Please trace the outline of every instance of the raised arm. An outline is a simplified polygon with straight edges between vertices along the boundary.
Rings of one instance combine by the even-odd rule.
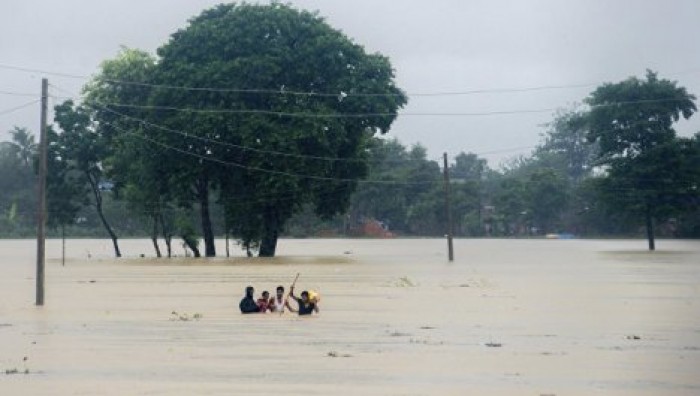
[[[294,313],[298,312],[289,304],[289,301],[286,301],[285,304],[285,308],[289,310],[291,312],[296,312]]]
[[[300,299],[294,295],[294,287],[293,285],[290,289],[289,296],[290,297],[294,300],[298,302],[300,301]],[[288,300],[287,303],[288,305]]]

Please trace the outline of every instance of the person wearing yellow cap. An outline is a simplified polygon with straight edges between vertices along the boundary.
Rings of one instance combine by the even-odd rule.
[[[290,294],[288,295],[298,303],[298,310],[294,310],[294,309],[290,307],[291,312],[298,312],[299,315],[310,315],[313,313],[319,313],[318,300],[318,295],[314,292],[314,298],[310,297],[310,291],[302,291],[300,298],[296,297],[294,294],[294,289],[293,285],[290,289]]]

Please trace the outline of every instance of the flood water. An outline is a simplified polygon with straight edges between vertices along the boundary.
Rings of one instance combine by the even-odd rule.
[[[48,241],[45,307],[34,307],[35,242],[28,240],[0,242],[0,395],[525,395],[700,395],[700,241],[660,241],[657,253],[645,252],[646,241],[516,240],[457,240],[455,263],[446,262],[444,240],[338,240],[281,240],[276,259],[155,259],[138,255],[153,255],[149,240],[122,240],[122,249],[130,258],[112,260],[109,240],[69,240],[66,265],[61,267],[59,241]],[[302,319],[292,314],[240,315],[237,306],[247,284],[272,292],[279,283],[288,287],[297,272],[301,274],[297,289],[313,289],[321,292],[320,315]]]

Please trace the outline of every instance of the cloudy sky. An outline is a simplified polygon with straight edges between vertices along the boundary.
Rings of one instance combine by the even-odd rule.
[[[620,80],[632,75],[641,76],[650,68],[688,88],[691,93],[700,94],[700,45],[695,41],[700,35],[700,0],[432,0],[298,0],[290,2],[301,8],[319,11],[329,22],[372,52],[377,51],[389,56],[396,70],[399,87],[410,93],[450,92],[589,84],[583,87],[518,92],[432,97],[413,96],[390,132],[406,144],[420,143],[428,148],[430,157],[436,158],[446,151],[453,155],[461,151],[481,153],[495,165],[511,156],[527,153],[539,140],[543,124],[552,119],[551,111],[532,113],[440,117],[408,115],[412,113],[475,113],[549,109],[569,106],[581,100],[599,83]],[[0,64],[82,75],[93,74],[101,61],[114,56],[122,45],[153,51],[190,18],[221,0],[1,0],[0,5]],[[16,125],[38,130],[38,104],[9,113],[4,112],[34,99],[0,93],[0,139],[8,139],[6,131]],[[38,93],[42,74],[19,72],[0,68],[0,92]],[[49,76],[51,83],[70,91],[79,91],[84,80]],[[678,130],[685,136],[700,130],[700,115],[679,125]]]

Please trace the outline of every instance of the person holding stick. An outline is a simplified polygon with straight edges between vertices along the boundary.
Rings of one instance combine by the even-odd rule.
[[[307,291],[302,291],[301,298],[294,296],[294,286],[291,286],[289,296],[293,299],[298,303],[298,310],[296,311],[290,307],[290,311],[294,312],[298,312],[299,316],[306,315],[310,315],[313,313],[319,314],[318,298],[310,298],[310,293]]]
[[[289,308],[290,311],[294,312],[290,305],[289,304],[289,299],[290,295],[288,294],[284,301],[284,303],[281,308],[280,315],[281,316],[284,312],[284,308]],[[297,273],[293,282],[290,288],[290,294],[294,287],[301,273]]]

